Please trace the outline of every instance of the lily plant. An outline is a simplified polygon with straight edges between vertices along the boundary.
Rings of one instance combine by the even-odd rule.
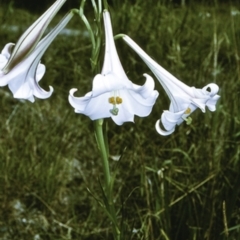
[[[154,88],[154,81],[151,76],[144,74],[146,81],[144,85],[140,86],[133,83],[128,79],[120,61],[116,48],[114,40],[110,16],[108,11],[104,9],[103,15],[105,34],[105,49],[104,62],[101,74],[98,74],[94,77],[92,85],[92,90],[82,97],[75,97],[74,94],[77,90],[76,88],[70,90],[69,101],[76,113],[80,113],[90,117],[91,120],[94,120],[111,117],[114,122],[118,125],[121,125],[125,122],[134,122],[134,115],[144,117],[149,115],[158,96],[158,92]]]
[[[55,28],[50,31],[44,38],[41,38],[50,22],[65,2],[67,0],[57,0],[50,8],[27,29],[19,39],[16,44],[10,43],[6,44],[0,55],[0,86],[5,86],[7,85],[13,94],[14,98],[22,99],[26,99],[34,103],[35,99],[34,96],[41,99],[45,99],[51,96],[53,89],[50,85],[50,91],[46,91],[40,87],[38,83],[42,78],[46,70],[45,66],[39,62],[41,58],[50,44],[71,19],[73,15],[72,11],[67,14],[59,23]]]
[[[142,50],[131,38],[126,35],[123,35],[123,39],[142,59],[150,69],[156,77],[166,92],[171,102],[170,105],[169,110],[165,110],[162,114],[160,119],[157,121],[155,126],[158,133],[162,135],[169,135],[175,131],[176,125],[180,125],[185,119],[189,125],[192,119],[188,116],[198,108],[200,108],[204,113],[206,105],[210,111],[215,111],[217,102],[220,97],[218,94],[219,88],[215,83],[211,83],[207,85],[201,89],[193,87],[188,86],[179,80],[166,70],[157,63]],[[159,126],[162,125],[163,127]]]

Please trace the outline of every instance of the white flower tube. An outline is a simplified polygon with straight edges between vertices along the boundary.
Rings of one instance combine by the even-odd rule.
[[[201,89],[198,89],[194,87],[190,87],[185,84],[179,80],[163,68],[158,64],[151,58],[128,36],[124,35],[123,39],[142,59],[147,65],[159,81],[163,87],[171,101],[169,110],[165,110],[162,115],[161,119],[156,122],[156,129],[160,135],[168,135],[174,132],[176,125],[180,125],[190,114],[198,108],[205,112],[205,106],[207,106],[211,112],[216,110],[216,103],[221,96],[217,95],[219,88],[215,83],[211,83]],[[163,130],[160,126],[160,121],[164,128]]]

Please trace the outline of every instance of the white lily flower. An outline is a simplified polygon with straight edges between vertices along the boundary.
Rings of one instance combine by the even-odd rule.
[[[145,84],[141,86],[134,84],[127,78],[120,61],[115,46],[109,12],[105,10],[103,14],[105,33],[105,53],[104,62],[101,74],[97,74],[94,78],[92,91],[88,93],[83,97],[75,97],[74,94],[78,89],[70,89],[69,102],[75,108],[75,112],[84,114],[88,116],[93,120],[111,117],[117,125],[121,125],[125,122],[130,121],[134,122],[134,115],[144,117],[149,115],[159,93],[154,88],[154,81],[149,75],[145,74],[146,80]]]
[[[62,6],[66,1],[67,0],[57,0],[54,4],[35,21],[21,36],[18,40],[13,49],[8,60],[7,64],[2,68],[1,69],[5,74],[8,72],[25,57],[26,57],[37,44],[41,38],[47,27],[56,14]]]
[[[210,111],[216,111],[216,103],[221,96],[217,95],[219,88],[215,83],[211,83],[201,89],[198,89],[194,87],[190,87],[185,84],[179,80],[163,68],[158,64],[151,58],[129,37],[125,35],[123,38],[126,43],[138,54],[147,65],[159,81],[163,87],[171,101],[169,110],[164,111],[161,117],[161,120],[156,121],[156,129],[160,135],[168,135],[174,132],[176,125],[180,125],[185,119],[189,124],[190,120],[189,115],[199,107],[204,113],[206,105]],[[160,123],[163,125],[164,129],[160,128]]]
[[[59,24],[40,41],[39,41],[51,19],[52,19],[66,0],[58,0],[34,23],[27,29],[16,44],[10,43],[6,44],[0,55],[0,86],[5,86],[7,85],[12,92],[15,98],[22,99],[26,99],[32,102],[36,101],[33,96],[43,99],[50,97],[54,89],[50,85],[50,91],[48,92],[42,89],[38,84],[45,72],[45,66],[40,63],[40,59],[48,47],[61,30],[63,29],[73,16],[72,12],[66,15]]]

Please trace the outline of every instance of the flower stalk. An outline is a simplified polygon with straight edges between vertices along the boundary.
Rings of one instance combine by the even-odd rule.
[[[101,156],[103,169],[104,176],[104,180],[107,192],[107,196],[111,195],[110,194],[109,191],[110,187],[110,183],[111,179],[109,167],[108,154],[105,142],[103,131],[103,126],[104,122],[103,119],[99,119],[94,121],[94,125],[96,137]]]
[[[104,129],[104,122],[103,118],[99,117],[99,118],[92,119],[94,123],[94,127],[96,139],[102,162],[102,166],[104,178],[104,184],[102,189],[103,195],[103,202],[105,206],[105,211],[111,221],[112,225],[113,233],[115,240],[120,240],[120,232],[118,227],[115,208],[113,202],[113,194],[112,192],[113,182],[110,171],[109,164],[109,160],[108,145],[106,129]],[[95,19],[95,27],[94,31],[84,14],[84,7],[86,0],[82,0],[79,11],[79,15],[83,21],[89,33],[91,41],[92,47],[91,60],[90,58],[91,64],[91,70],[93,75],[97,75],[100,70],[100,61],[99,57],[102,45],[102,27],[101,23],[102,15],[102,0],[98,0],[97,5],[95,0],[91,0],[94,11]],[[75,107],[75,112],[78,112],[74,100],[74,96],[73,98],[70,94],[69,99],[70,103]],[[107,2],[108,1],[104,0],[104,7],[107,8]],[[69,92],[73,94],[74,89]]]

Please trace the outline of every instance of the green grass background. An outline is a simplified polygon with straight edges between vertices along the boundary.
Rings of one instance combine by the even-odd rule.
[[[181,124],[171,136],[164,137],[157,134],[154,125],[164,109],[169,109],[169,100],[156,79],[156,89],[161,93],[151,113],[147,118],[135,118],[135,123],[126,123],[120,127],[115,125],[111,120],[107,119],[110,155],[115,156],[122,155],[120,162],[109,159],[111,170],[115,175],[114,198],[123,235],[122,239],[171,240],[220,240],[240,240],[240,110],[240,5],[228,3],[188,4],[184,7],[166,1],[138,0],[131,3],[125,0],[115,2],[111,9],[114,34],[125,33],[135,40],[141,47],[161,65],[188,85],[201,88],[209,83],[214,82],[219,85],[221,98],[218,103],[216,112],[202,113],[199,109],[192,115],[193,121],[191,125]],[[92,122],[84,115],[75,114],[67,99],[69,91],[73,87],[79,89],[79,96],[91,90],[92,77],[90,62],[91,47],[89,38],[85,36],[58,36],[41,59],[48,69],[40,85],[47,90],[49,85],[53,86],[55,91],[50,99],[38,100],[34,103],[13,99],[11,92],[5,87],[0,89],[0,215],[0,240],[10,240],[107,239],[112,239],[110,222],[98,202],[101,197],[100,182],[103,178],[100,156],[96,145]],[[38,16],[22,10],[13,8],[9,5],[1,5],[0,10],[0,44],[3,48],[6,43],[15,42],[22,33]],[[120,58],[129,78],[136,84],[144,83],[143,73],[152,74],[136,54],[120,39],[116,43]],[[80,18],[76,17],[69,23],[68,28],[86,31]],[[91,1],[87,1],[87,16],[92,23]],[[12,24],[20,27],[16,33],[8,30]],[[52,25],[56,24],[62,16],[57,16]]]

